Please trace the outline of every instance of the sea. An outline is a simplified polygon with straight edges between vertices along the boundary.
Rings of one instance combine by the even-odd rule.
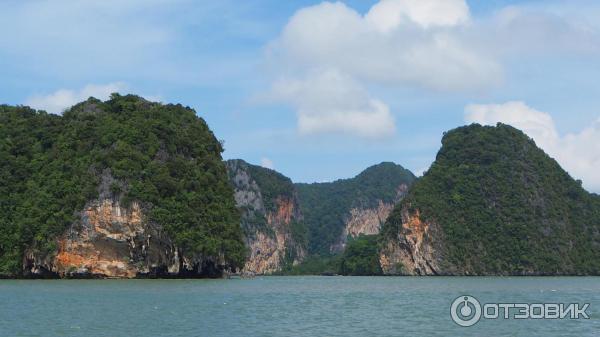
[[[381,336],[600,336],[600,277],[360,277],[326,276],[267,276],[248,279],[153,280],[0,280],[0,336],[104,336],[108,337],[125,336],[332,336],[356,337]],[[587,314],[572,318],[567,310],[570,303]],[[530,317],[517,319],[511,304],[519,304],[522,318],[526,306]],[[462,326],[453,319],[452,306],[455,300],[461,302],[455,307],[460,323],[468,321],[471,326]],[[559,304],[564,305],[561,320],[554,311]],[[477,305],[481,310],[477,320],[471,321],[477,314]],[[508,319],[504,315],[504,309],[508,310]],[[547,312],[540,317],[541,309]]]

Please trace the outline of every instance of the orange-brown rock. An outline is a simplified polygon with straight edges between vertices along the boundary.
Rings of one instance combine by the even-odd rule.
[[[385,241],[380,253],[380,263],[384,274],[423,275],[435,275],[439,273],[439,263],[432,243],[437,227],[422,220],[418,210],[411,214],[407,209],[401,209],[402,224],[396,237]]]
[[[354,208],[350,209],[348,218],[346,219],[344,228],[341,236],[338,241],[331,246],[330,251],[335,253],[342,252],[345,248],[348,236],[349,237],[355,238],[361,235],[374,235],[379,233],[383,225],[396,204],[405,196],[408,190],[408,186],[405,184],[400,184],[396,190],[396,197],[393,203],[385,203],[381,200],[378,200],[377,207],[369,208]]]
[[[268,212],[267,217],[267,223],[270,225],[282,224],[289,225],[291,221],[294,216],[294,211],[296,211],[296,207],[292,199],[287,198],[279,197],[276,200],[277,208],[277,212]]]
[[[57,240],[58,250],[54,255],[44,255],[33,250],[27,252],[24,264],[25,274],[38,277],[52,275],[63,277],[93,277],[116,278],[153,277],[211,277],[219,275],[218,267],[212,264],[216,261],[196,256],[184,256],[159,225],[147,221],[139,204],[134,202],[128,207],[123,207],[118,200],[108,198],[100,201],[96,200],[87,204],[86,208],[80,213],[79,220],[70,227],[68,231]]]
[[[270,274],[281,270],[288,249],[294,249],[295,254],[292,264],[298,264],[306,255],[304,248],[296,244],[291,234],[290,226],[292,222],[298,214],[297,205],[293,200],[287,198],[279,197],[276,201],[277,208],[275,212],[267,212],[267,225],[273,230],[269,234],[261,231],[256,231],[254,237],[247,240],[249,251],[249,256],[243,270],[244,273],[257,274]]]
[[[253,166],[240,160],[232,160],[227,162],[230,178],[234,186],[234,195],[237,207],[242,211],[242,227],[244,231],[248,255],[245,265],[241,271],[246,274],[269,274],[280,271],[286,263],[296,264],[302,261],[306,255],[305,248],[293,237],[292,226],[303,221],[302,215],[300,211],[294,186],[289,179],[262,167]],[[265,200],[260,186],[252,175],[256,170],[260,170],[271,179],[273,184],[281,184],[289,189],[282,194],[269,197],[274,200]],[[265,204],[271,205],[267,208]]]
[[[93,275],[101,275],[107,277],[118,277],[131,278],[136,276],[142,270],[132,264],[130,254],[126,251],[133,242],[133,238],[145,235],[145,229],[142,222],[142,214],[139,206],[136,202],[129,208],[122,208],[118,202],[113,202],[106,198],[99,204],[88,207],[84,212],[83,218],[90,227],[75,236],[65,236],[59,240],[59,249],[55,259],[55,271],[61,275],[65,275],[77,270],[86,272]]]

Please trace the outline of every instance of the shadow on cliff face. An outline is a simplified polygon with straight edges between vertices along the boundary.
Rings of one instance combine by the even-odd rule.
[[[147,272],[139,272],[132,278],[139,279],[200,279],[211,278],[215,279],[222,278],[228,273],[228,270],[222,266],[216,264],[212,261],[205,261],[187,268],[181,265],[180,272],[176,273],[169,272],[167,266],[161,266],[152,268]],[[36,265],[35,261],[31,260],[25,260],[24,268],[30,272],[26,272],[19,278],[36,279],[59,279],[63,278],[74,279],[93,279],[122,278],[101,274],[96,274],[85,271],[80,271],[74,270],[70,273],[60,274],[40,265]],[[0,279],[7,278],[14,278],[18,276],[0,275]]]

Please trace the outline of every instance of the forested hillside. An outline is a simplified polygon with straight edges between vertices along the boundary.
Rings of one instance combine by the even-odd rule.
[[[441,148],[434,163],[391,214],[383,229],[383,240],[380,260],[386,273],[415,274],[520,275],[589,274],[600,274],[600,197],[584,190],[580,182],[574,179],[522,132],[510,126],[499,124],[495,127],[474,124],[449,131],[444,135]]]
[[[191,268],[199,272],[209,259],[216,264],[233,268],[242,266],[245,256],[238,215],[224,165],[221,158],[222,147],[206,124],[192,109],[180,105],[153,103],[136,96],[114,94],[105,102],[93,98],[72,107],[59,116],[23,107],[0,106],[0,243],[0,274],[17,275],[22,272],[25,251],[33,259],[46,261],[43,266],[35,266],[35,270],[61,268],[60,261],[51,262],[60,249],[58,239],[73,225],[80,222],[87,223],[83,211],[101,209],[96,204],[108,199],[113,218],[121,215],[120,211],[139,205],[144,216],[137,235],[149,230],[148,225],[160,233],[165,232],[177,251],[173,256],[183,268]],[[182,256],[192,265],[184,265]],[[149,256],[142,256],[150,266]]]

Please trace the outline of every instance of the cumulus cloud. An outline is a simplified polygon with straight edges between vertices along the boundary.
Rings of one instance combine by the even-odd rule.
[[[594,19],[600,11],[600,6],[592,2],[550,3],[529,3],[503,7],[489,15],[473,18],[466,0],[379,0],[365,14],[360,13],[341,2],[327,2],[300,9],[289,20],[279,36],[267,47],[267,60],[278,78],[284,77],[290,82],[301,81],[309,88],[312,81],[318,81],[320,76],[307,77],[307,73],[335,71],[362,87],[364,92],[376,90],[388,91],[400,88],[416,88],[424,92],[447,92],[471,95],[491,92],[511,80],[508,76],[521,76],[505,69],[513,69],[523,61],[552,61],[550,56],[574,56],[581,61],[580,56],[597,56],[600,52],[600,25]],[[341,123],[335,115],[350,117],[347,106],[339,105],[334,107],[328,104],[322,107],[310,106],[315,121],[303,110],[298,112],[298,128],[328,131],[344,130],[362,136],[358,129],[346,126],[357,122]],[[380,100],[364,99],[361,110],[382,116],[369,123],[381,123],[390,109],[386,103]],[[295,103],[302,96],[295,96],[292,103],[297,109],[305,107]],[[333,119],[333,123],[322,124]]]
[[[518,101],[511,101],[501,104],[471,104],[466,106],[465,111],[465,121],[472,123],[478,123],[484,125],[494,125],[500,122],[514,126],[524,131],[538,143],[544,146],[555,145],[554,142],[559,138],[552,118],[549,114],[534,109],[528,106],[524,102]]]
[[[270,169],[274,169],[274,164],[272,160],[266,157],[262,157],[261,160],[261,166]]]
[[[519,101],[513,101],[502,104],[470,104],[465,109],[465,121],[469,123],[479,123],[485,125],[494,125],[499,122],[511,125],[522,130],[529,136],[534,139],[539,146],[558,161],[572,176],[583,181],[583,185],[589,190],[596,192],[600,192],[600,140],[600,118],[579,132],[566,134],[561,136],[558,132],[553,118],[547,113],[536,110]]]
[[[371,8],[365,17],[368,22],[383,32],[387,32],[396,28],[404,21],[410,21],[418,24],[426,28],[433,26],[453,26],[468,22],[470,17],[468,6],[464,0],[446,0],[442,1],[432,0],[382,0]]]
[[[472,34],[477,36],[473,43],[479,44],[488,50],[492,50],[494,55],[503,56],[517,56],[521,58],[525,55],[539,55],[547,58],[548,53],[557,54],[598,54],[600,50],[600,27],[596,18],[600,9],[597,4],[573,1],[561,3],[543,3],[504,7],[489,19],[481,21]]]
[[[103,100],[108,99],[111,93],[119,92],[126,89],[126,85],[121,82],[100,85],[96,84],[89,84],[78,90],[60,89],[52,93],[44,95],[33,95],[26,100],[25,105],[28,105],[33,108],[48,111],[46,112],[57,114],[61,113],[66,109],[90,97],[94,97]]]
[[[352,134],[368,138],[379,138],[388,136],[394,133],[395,129],[394,119],[387,106],[381,101],[370,96],[366,89],[351,77],[334,70],[329,70],[321,72],[314,72],[301,79],[281,79],[273,85],[272,93],[275,98],[292,104],[297,109],[298,127],[301,134],[310,134],[338,132]]]
[[[469,9],[464,0],[382,0],[363,15],[340,2],[333,3],[327,2],[301,9],[292,16],[280,36],[267,47],[269,64],[273,66],[279,78],[273,86],[272,95],[296,108],[298,117],[298,129],[303,134],[341,132],[367,138],[384,137],[393,134],[395,129],[394,119],[387,104],[369,93],[369,88],[376,85],[391,87],[402,85],[416,86],[441,91],[456,91],[492,86],[501,81],[502,76],[500,66],[477,49],[462,41],[457,32],[470,23]]]
[[[469,17],[468,8],[464,1],[434,0],[385,0],[378,3],[364,16],[340,2],[334,3],[327,2],[300,10],[291,18],[280,36],[269,48],[272,60],[284,63],[286,70],[290,66],[298,69],[315,68],[334,68],[359,79],[377,83],[417,85],[438,90],[460,90],[492,85],[501,81],[501,67],[481,51],[462,41],[457,30],[467,23]]]

